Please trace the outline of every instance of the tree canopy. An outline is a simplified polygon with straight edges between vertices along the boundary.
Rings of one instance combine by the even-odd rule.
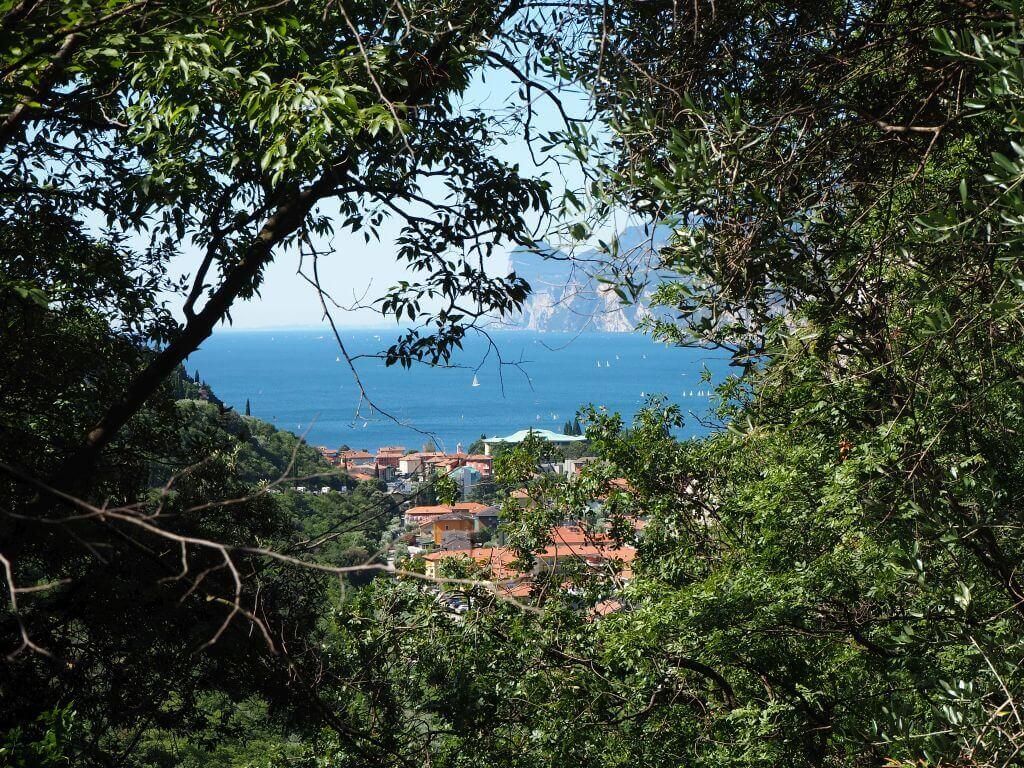
[[[0,468],[4,469],[0,554],[7,594],[0,631],[11,657],[0,673],[0,756],[16,764],[451,766],[985,766],[1015,766],[1023,750],[1024,584],[1021,580],[1024,280],[1020,265],[1024,6],[1014,0],[890,0],[505,3],[39,3],[3,6],[0,257]],[[302,441],[202,397],[179,364],[240,301],[256,294],[267,263],[285,248],[302,246],[315,284],[316,236],[346,228],[373,233],[387,214],[405,221],[397,249],[415,273],[380,303],[414,327],[389,350],[388,362],[442,361],[476,318],[519,304],[529,288],[514,275],[491,277],[478,258],[503,242],[529,242],[531,215],[550,208],[548,185],[498,161],[488,150],[502,129],[491,116],[456,105],[474,73],[490,65],[515,69],[533,91],[542,75],[577,83],[590,97],[602,129],[589,134],[573,122],[547,139],[586,168],[587,194],[565,196],[579,233],[624,210],[673,229],[650,274],[658,281],[647,330],[662,341],[728,349],[737,372],[718,388],[713,435],[683,442],[672,436],[685,414],[653,396],[631,422],[596,405],[579,413],[593,460],[571,479],[542,472],[549,448],[533,439],[496,457],[505,541],[520,563],[533,566],[563,524],[637,547],[637,560],[611,572],[575,561],[532,572],[526,595],[506,595],[468,558],[428,575],[422,558],[382,579],[381,545],[398,535],[396,502],[375,485],[340,478]],[[179,324],[161,303],[169,257],[188,242],[201,253]],[[616,290],[625,301],[642,297],[630,255],[608,251]],[[279,485],[290,471],[326,478],[322,497]]]

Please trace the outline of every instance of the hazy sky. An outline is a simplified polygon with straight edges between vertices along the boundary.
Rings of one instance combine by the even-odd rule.
[[[381,228],[381,240],[366,243],[362,233],[338,232],[329,242],[332,254],[319,260],[321,283],[341,305],[365,303],[381,295],[399,279],[410,278],[403,265],[395,258],[393,242],[401,226],[400,221],[388,220]],[[303,327],[320,326],[324,323],[319,301],[314,290],[297,272],[299,261],[296,251],[279,251],[272,265],[267,269],[260,295],[251,301],[236,303],[231,312],[233,329]],[[485,83],[478,78],[467,94],[464,104],[498,111],[523,109],[516,95],[517,87],[510,76],[489,72]],[[518,164],[526,174],[544,173],[556,190],[565,186],[555,166],[536,168],[524,140],[520,139],[494,149],[495,154],[510,163]],[[392,326],[396,322],[367,308],[350,312],[333,312],[336,322],[348,326]],[[560,124],[557,111],[542,99],[537,105],[538,113],[533,121],[535,130],[551,130]],[[200,260],[197,251],[187,252],[171,266],[173,275],[191,274]],[[567,97],[574,115],[582,116],[586,106],[583,97],[578,95]],[[493,258],[491,266],[496,274],[507,267],[507,248]],[[175,298],[171,304],[180,305],[180,298]],[[578,180],[570,178],[569,183],[574,185]]]

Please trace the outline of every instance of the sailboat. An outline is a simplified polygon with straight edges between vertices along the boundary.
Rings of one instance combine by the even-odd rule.
[[[471,386],[474,387],[479,387],[480,385],[478,378],[475,374],[474,375]]]

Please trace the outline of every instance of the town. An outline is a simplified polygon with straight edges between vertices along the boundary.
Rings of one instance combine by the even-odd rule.
[[[586,449],[586,437],[526,428],[505,437],[482,438],[465,451],[460,443],[452,454],[437,450],[409,450],[404,446],[382,446],[373,453],[366,450],[317,448],[325,460],[355,481],[378,483],[400,504],[402,529],[388,553],[388,562],[399,572],[416,572],[437,583],[438,600],[460,614],[469,608],[466,591],[451,590],[445,579],[472,577],[487,585],[499,597],[520,601],[534,599],[553,579],[570,594],[588,595],[594,616],[621,610],[623,604],[616,594],[632,579],[637,540],[647,522],[643,516],[629,515],[625,535],[613,536],[609,500],[613,494],[629,496],[630,486],[623,477],[609,477],[597,485],[598,489],[575,514],[553,517],[543,536],[526,550],[511,529],[524,514],[542,508],[552,485],[582,481],[587,472],[599,473],[604,467],[593,455],[566,456]],[[546,447],[531,477],[510,484],[495,476],[495,456],[529,443]],[[449,490],[449,497],[442,499],[436,488],[444,484]],[[582,582],[600,586],[596,592],[579,588]]]

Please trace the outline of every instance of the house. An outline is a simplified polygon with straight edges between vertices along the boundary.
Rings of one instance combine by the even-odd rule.
[[[597,457],[581,457],[574,459],[566,459],[564,463],[564,473],[568,476],[572,476],[578,474],[585,467],[598,461]]]
[[[358,471],[367,472],[373,472],[376,460],[374,456],[365,451],[356,450],[342,451],[339,455],[341,466],[348,472]]]
[[[433,540],[435,545],[445,549],[465,549],[471,545],[471,535],[475,527],[475,519],[473,515],[465,512],[453,512],[434,517],[432,521]]]
[[[450,456],[442,454],[439,456],[428,457],[424,459],[425,465],[435,472],[451,473],[462,466],[462,458],[456,455]]]
[[[490,480],[493,473],[493,457],[485,454],[467,454],[464,460],[464,466],[470,467],[478,471],[484,480]]]
[[[565,524],[555,527],[552,531],[551,536],[553,543],[571,546],[590,544],[591,545],[606,545],[609,541],[608,536],[602,532],[588,530],[577,524]]]
[[[561,566],[573,561],[581,561],[595,572],[628,580],[632,575],[632,567],[636,554],[635,548],[626,546],[618,547],[611,543],[606,545],[582,544],[568,544],[554,542],[535,553],[536,563],[535,570],[557,571]],[[436,563],[448,557],[470,557],[479,563],[486,564],[493,571],[492,578],[503,579],[528,575],[513,569],[512,565],[518,560],[513,550],[503,547],[482,547],[469,549],[453,549],[434,552],[426,556],[427,563]],[[428,575],[432,575],[428,566]]]
[[[453,470],[449,475],[456,483],[464,495],[476,485],[482,481],[482,474],[476,469],[467,465]]]
[[[364,472],[351,472],[350,475],[351,478],[359,482],[374,481],[377,479],[375,475]]]
[[[585,442],[586,438],[582,436],[575,436],[556,433],[546,429],[531,429],[520,430],[508,436],[484,439],[485,453],[490,457],[493,447],[505,444],[517,444],[523,442],[531,435],[555,444],[566,444],[578,442]]]
[[[478,511],[474,515],[475,526],[474,533],[479,533],[496,529],[500,521],[499,515],[500,513],[497,507],[491,506]]]
[[[458,513],[465,514],[474,519],[481,511],[493,510],[495,508],[476,502],[461,502],[454,505],[427,505],[412,507],[407,510],[404,515],[404,521],[407,526],[417,527],[430,523],[439,516]]]
[[[521,509],[525,509],[532,505],[532,500],[529,491],[525,488],[520,488],[514,490],[509,493],[509,496],[515,504],[519,506]]]
[[[504,548],[481,547],[483,548],[469,548],[462,550],[453,550],[434,552],[423,556],[426,563],[425,573],[428,577],[437,578],[437,564],[444,559],[464,557],[472,560],[483,569],[489,578],[499,581],[521,578],[522,574],[512,568],[513,563],[518,559],[511,550]]]
[[[404,523],[408,526],[415,527],[427,522],[432,521],[434,517],[445,514],[449,514],[453,511],[453,507],[446,505],[423,505],[412,507],[405,511],[404,516]]]
[[[635,548],[627,546],[618,547],[610,543],[606,546],[590,544],[567,544],[554,542],[535,554],[539,566],[551,570],[556,570],[567,561],[580,560],[595,571],[628,579],[632,577],[632,567],[636,554]]]
[[[385,446],[378,449],[376,459],[376,463],[378,467],[390,467],[398,471],[400,462],[406,453],[406,449],[402,446]]]
[[[398,473],[405,476],[410,476],[418,472],[422,464],[422,459],[419,454],[414,453],[400,457],[397,463]]]
[[[377,478],[386,482],[391,482],[396,478],[397,469],[393,466],[385,464],[376,463],[374,469]]]
[[[317,450],[326,461],[333,466],[338,466],[340,462],[339,454],[341,453],[336,449],[330,449],[323,446],[318,446]]]
[[[475,516],[476,515],[486,510],[493,509],[493,507],[477,502],[460,502],[452,506],[453,511],[458,512],[464,512]]]

